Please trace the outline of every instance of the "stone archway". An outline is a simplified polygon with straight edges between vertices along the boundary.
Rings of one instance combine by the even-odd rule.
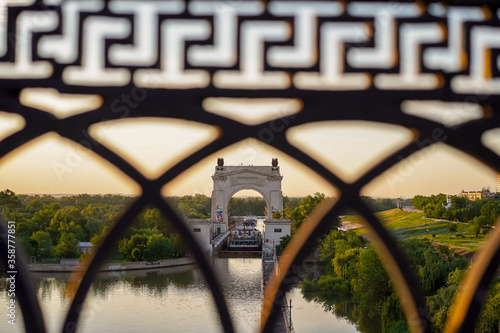
[[[283,197],[281,189],[281,185],[282,177],[277,159],[272,159],[272,166],[224,166],[224,160],[220,157],[214,173],[212,177],[214,184],[212,195],[212,206],[211,215],[213,220],[223,224],[227,231],[229,222],[228,209],[228,204],[231,197],[240,190],[253,190],[261,194],[266,202],[267,208],[267,219],[271,219],[273,212],[283,210]]]

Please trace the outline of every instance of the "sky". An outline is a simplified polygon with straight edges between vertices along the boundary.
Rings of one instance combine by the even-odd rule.
[[[46,134],[0,160],[0,190],[8,188],[17,193],[73,194],[78,193],[109,193],[138,194],[141,188],[118,170],[95,154],[55,134]],[[412,132],[399,126],[374,124],[357,121],[335,121],[318,124],[307,124],[290,129],[286,134],[290,143],[312,156],[347,182],[353,181],[373,165],[412,140]],[[93,125],[90,130],[95,139],[117,152],[152,180],[191,152],[202,147],[218,136],[218,129],[193,122],[168,119],[146,119],[123,119]],[[497,191],[497,175],[493,170],[470,157],[443,144],[437,144],[399,163],[374,180],[363,189],[362,194],[379,197],[412,197],[418,194],[427,195],[440,193],[457,194],[461,191],[479,190],[484,187]],[[248,139],[226,148],[204,159],[165,186],[163,193],[167,195],[180,195],[200,193],[210,195],[213,187],[211,176],[214,172],[217,158],[223,156],[226,165],[271,165],[271,158],[278,157],[283,177],[282,190],[286,196],[303,196],[319,192],[338,197],[338,191],[301,163],[276,150],[253,139]],[[209,109],[249,124],[296,112],[300,109],[295,100],[250,101],[245,99],[241,101],[210,101]],[[60,118],[96,107],[100,101],[93,96],[60,96],[55,91],[34,90],[26,92],[22,100],[26,105],[33,105],[30,99],[37,102],[37,107],[53,112]],[[470,106],[433,103],[426,108],[426,117],[449,124],[477,117],[477,110]],[[0,111],[0,139],[22,127],[24,122],[9,114]],[[484,136],[484,142],[500,154],[500,131],[492,131]],[[405,112],[419,109],[419,105],[405,105]],[[257,193],[245,191],[237,195],[257,195]]]

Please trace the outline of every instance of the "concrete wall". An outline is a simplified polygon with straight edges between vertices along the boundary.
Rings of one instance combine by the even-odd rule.
[[[191,264],[195,263],[194,258],[177,258],[173,259],[160,260],[158,265],[146,265],[143,261],[137,262],[109,263],[105,263],[100,269],[100,271],[111,271],[132,270],[149,269],[167,267],[171,267]],[[75,270],[83,270],[86,268],[81,264],[76,265],[72,264],[71,265],[65,264],[27,264],[29,271],[50,272],[71,272]]]
[[[64,259],[60,259],[60,264],[65,265],[75,265],[79,264],[79,259],[68,259],[62,258]]]

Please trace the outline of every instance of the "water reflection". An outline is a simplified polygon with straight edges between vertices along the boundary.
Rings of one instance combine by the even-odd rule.
[[[302,294],[304,301],[316,303],[322,307],[324,311],[335,316],[336,319],[341,320],[345,320],[353,329],[345,332],[378,333],[382,331],[382,328],[380,320],[380,314],[377,309],[374,309],[374,313],[368,313],[360,310],[350,298],[341,297],[337,297],[320,293],[310,292],[303,292],[299,289],[296,290]]]
[[[93,284],[92,293],[96,296],[106,296],[116,286],[123,283],[128,283],[132,292],[148,292],[153,295],[160,297],[164,296],[167,292],[168,288],[171,284],[177,288],[184,289],[195,282],[193,270],[193,266],[183,266],[166,269],[135,271],[118,272],[100,273]]]
[[[205,283],[201,272],[195,264],[180,267],[118,272],[103,272],[98,274],[89,291],[81,315],[81,321],[78,332],[222,332],[211,294]],[[221,284],[237,332],[255,332],[259,331],[261,304],[261,260],[254,258],[212,258],[211,262]],[[296,332],[324,332],[331,331],[349,333],[359,332],[355,326],[359,323],[359,329],[363,332],[379,332],[378,326],[359,318],[362,314],[357,313],[354,305],[345,299],[328,299],[318,294],[307,293],[303,295],[300,288],[295,288],[289,294],[294,306],[292,313]],[[48,332],[59,332],[70,303],[70,298],[65,292],[66,284],[70,276],[69,273],[37,273],[32,273],[45,319]],[[6,320],[0,320],[0,332],[25,332],[19,310],[16,327],[9,326]],[[7,308],[6,280],[2,278],[0,282],[0,308]],[[365,326],[372,329],[366,331]]]
[[[353,303],[348,299],[328,299],[317,293],[303,293],[300,287],[295,287],[287,294],[287,298],[292,300],[292,320],[296,332],[320,333],[327,332],[350,333],[355,333],[360,332],[359,328],[355,319],[351,316]],[[381,332],[375,329],[374,332]]]
[[[116,272],[103,272],[98,274],[89,291],[82,311],[79,332],[193,332],[221,332],[221,327],[211,293],[205,283],[201,272],[195,264],[170,268]],[[261,281],[261,259],[228,258],[211,258],[212,265],[221,282],[222,288],[232,315],[237,332],[256,332],[260,323]],[[70,273],[32,273],[46,322],[48,332],[60,331],[64,316],[69,307],[70,299],[65,290]],[[0,280],[0,300],[0,307],[4,308],[9,300],[5,291],[7,286],[4,278]],[[0,320],[0,331],[24,332],[22,325],[14,327]],[[17,319],[21,325],[22,318]]]

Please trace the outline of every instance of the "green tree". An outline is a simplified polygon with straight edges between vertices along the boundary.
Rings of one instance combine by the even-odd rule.
[[[146,244],[147,250],[148,248],[151,253],[152,254],[148,257],[152,260],[148,260],[145,252],[144,255],[148,261],[152,261],[160,259],[169,258],[173,255],[175,251],[175,247],[168,238],[164,237],[163,234],[155,234],[150,236]]]
[[[348,244],[349,244],[350,248],[363,248],[366,244],[366,242],[362,236],[357,235],[355,231],[353,230],[347,230],[345,233],[345,237]]]
[[[283,216],[282,212],[278,211],[276,211],[272,214],[272,218],[275,219],[279,219],[283,218]]]
[[[50,227],[45,228],[45,231],[49,234],[52,241],[52,243],[54,246],[58,244],[57,243],[60,237],[60,234],[56,228],[52,227],[48,226]]]
[[[418,276],[425,295],[432,295],[440,288],[445,285],[449,274],[457,268],[464,269],[468,266],[468,260],[457,256],[445,256],[436,249],[429,240],[413,239],[408,239],[399,243],[401,250],[405,254],[412,269]]]
[[[132,256],[132,252],[134,248],[139,248],[137,249],[143,250],[146,248],[146,244],[149,238],[149,236],[145,234],[135,234],[130,237],[130,239],[122,239],[119,243],[118,247],[120,252],[124,254],[129,260]]]
[[[40,230],[33,233],[30,238],[37,242],[37,248],[36,255],[40,258],[51,258],[55,256],[55,253],[51,238],[49,233],[45,231]]]
[[[340,239],[334,241],[334,251],[336,255],[341,255],[347,251],[348,250],[352,248],[347,241],[344,236],[344,238]]]
[[[16,226],[16,232],[18,237],[30,237],[32,234],[40,229],[38,226],[33,223],[29,222],[18,222]]]
[[[405,320],[403,320],[396,322],[390,329],[390,333],[409,333],[410,331],[408,325]]]
[[[405,329],[402,324],[402,323],[406,324],[405,316],[403,310],[399,297],[393,287],[391,294],[384,300],[381,313],[381,321],[383,326],[382,331],[385,332],[402,332],[408,332],[408,328]]]
[[[153,253],[150,249],[146,248],[143,252],[143,257],[146,261],[151,262],[158,260],[158,257],[155,255]],[[134,258],[135,260],[135,257]]]
[[[250,214],[257,215],[265,215],[266,205],[265,200],[261,197],[248,197],[244,198],[234,197],[229,200],[229,209],[232,215],[238,216],[242,216]],[[270,209],[270,207],[267,208]]]
[[[465,270],[457,269],[449,273],[446,285],[441,287],[436,293],[428,297],[426,301],[430,316],[432,317],[432,323],[437,333],[443,331],[448,317],[451,311],[452,304],[458,290],[459,285],[465,274]]]
[[[304,198],[298,197],[290,197],[284,196],[283,199],[284,208],[283,210],[283,214],[286,218],[290,218],[292,212],[295,208],[299,207],[303,199]]]
[[[205,195],[201,194],[195,194],[194,196],[188,195],[177,198],[175,206],[177,206],[181,214],[187,218],[209,218],[211,209],[211,198]]]
[[[184,257],[189,251],[186,244],[183,240],[179,234],[175,234],[170,237],[175,250],[174,255],[181,257]]]
[[[341,239],[342,237],[341,233],[337,230],[332,230],[329,234],[325,236],[325,237],[319,246],[318,250],[319,250],[321,260],[324,262],[331,262],[331,261],[335,256],[335,241]]]
[[[372,210],[376,212],[388,210],[393,209],[397,207],[397,199],[385,198],[377,198],[377,199],[366,196],[362,196],[361,198],[370,206]]]
[[[479,216],[475,217],[468,223],[469,225],[468,229],[471,233],[475,234],[475,237],[478,237],[480,232],[486,230],[486,229],[488,225],[488,218],[484,216]]]
[[[332,266],[333,264],[335,272],[338,276],[350,281],[355,275],[356,273],[356,266],[360,255],[363,250],[360,247],[355,249],[349,249],[342,253],[336,253],[335,257],[332,261]]]
[[[35,212],[34,212],[33,216],[30,220],[31,223],[33,223],[38,226],[41,230],[45,230],[50,224],[51,221],[54,217],[56,213],[60,208],[60,204],[54,203],[50,205],[44,204],[41,209]]]
[[[300,227],[304,221],[314,210],[325,198],[325,194],[321,193],[315,193],[314,196],[309,195],[304,198],[299,206],[292,211],[290,217],[287,217],[292,219],[292,233],[296,232]]]
[[[109,227],[107,226],[105,226],[99,234],[95,234],[89,241],[91,243],[95,246],[99,246],[101,242],[107,234],[108,232]]]
[[[36,256],[37,252],[38,245],[37,241],[31,238],[24,236],[19,238],[18,239],[18,240],[24,250],[24,254],[29,257],[30,256]]]
[[[377,253],[371,248],[359,252],[359,259],[356,265],[354,276],[352,280],[353,297],[363,311],[372,311],[376,310],[380,313],[384,301],[390,294],[392,290],[387,273]]]
[[[56,247],[55,246],[56,253],[63,257],[68,258],[78,258],[80,255],[80,251],[78,245],[78,241],[73,233],[66,232],[62,232],[58,243]]]
[[[22,205],[20,201],[18,196],[12,191],[8,189],[4,190],[6,191],[1,191],[0,194],[0,206],[5,206],[18,207]]]
[[[83,218],[80,211],[77,207],[71,206],[66,206],[56,212],[50,223],[50,226],[58,228],[62,222],[68,224],[73,222],[77,225],[83,226],[86,221],[84,217]]]
[[[450,233],[455,234],[453,233],[457,232],[458,228],[458,224],[457,223],[453,223],[449,222],[447,225],[447,229]]]
[[[78,240],[79,241],[86,241],[87,239],[86,233],[80,225],[76,225],[74,221],[71,221],[69,224],[64,222],[60,222],[60,226],[58,230],[61,234],[62,232],[73,233]]]
[[[500,283],[498,282],[492,286],[489,291],[488,296],[485,302],[483,310],[476,325],[475,333],[479,333],[498,332],[500,327]]]
[[[34,213],[39,211],[42,210],[44,203],[44,201],[37,195],[30,201],[26,204],[26,209],[29,213],[34,214]]]

